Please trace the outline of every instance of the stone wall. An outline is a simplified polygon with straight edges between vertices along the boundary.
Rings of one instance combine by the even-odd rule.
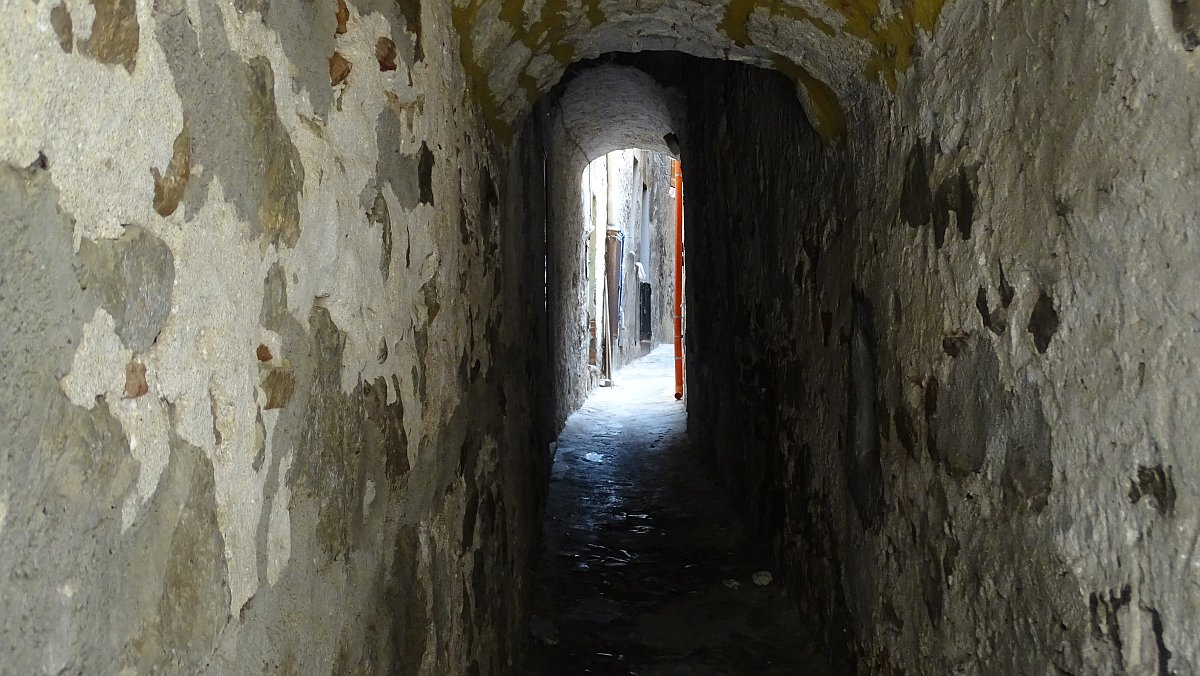
[[[769,74],[713,64],[692,68],[684,158],[688,196],[689,415],[695,439],[712,440],[709,453],[789,569],[793,593],[827,626],[827,638],[865,673],[1191,673],[1200,667],[1196,496],[1195,365],[1197,346],[1191,276],[1200,259],[1191,231],[1199,214],[1188,187],[1197,149],[1190,113],[1200,94],[1177,7],[1164,3],[950,5],[894,93],[858,100],[845,139],[827,143],[809,126],[789,84]]]
[[[352,1],[343,3],[21,0],[0,9],[0,81],[10,84],[0,102],[0,580],[0,664],[15,672],[507,673],[521,645],[527,570],[550,430],[529,423],[545,418],[538,351],[544,349],[541,280],[544,216],[538,189],[543,159],[535,126],[515,128],[515,152],[501,150],[462,94],[466,85],[447,3]]]

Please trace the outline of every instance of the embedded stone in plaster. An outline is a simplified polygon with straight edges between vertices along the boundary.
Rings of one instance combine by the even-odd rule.
[[[152,345],[170,314],[175,270],[173,253],[161,239],[138,226],[127,226],[123,235],[117,240],[83,240],[80,245],[79,258],[83,264],[80,270],[80,286],[98,295],[104,308],[114,320],[116,333],[130,350],[140,353]]]
[[[1032,385],[1023,385],[1015,393],[1011,402],[1007,436],[1007,450],[1002,478],[1006,498],[1009,503],[1038,513],[1046,506],[1052,486],[1053,464],[1051,452],[1052,436],[1043,411],[1038,388]]]
[[[346,59],[343,55],[335,51],[329,59],[329,67],[330,84],[334,87],[336,87],[347,79],[352,71],[353,64]]]
[[[290,66],[289,78],[293,89],[303,93],[311,104],[314,112],[321,117],[327,115],[333,105],[334,95],[326,84],[322,73],[325,59],[334,51],[339,28],[338,4],[329,0],[300,2],[272,2],[268,0],[256,0],[263,5],[259,10],[272,40],[277,40]]]
[[[893,416],[897,434],[897,438],[901,445],[912,459],[917,459],[917,446],[918,436],[912,415],[905,403],[901,402],[897,406]]]
[[[1168,0],[1171,5],[1174,28],[1178,34],[1183,48],[1190,52],[1195,50],[1200,44],[1200,5],[1194,0]]]
[[[397,54],[395,42],[389,38],[385,37],[381,37],[376,41],[375,54],[381,72],[394,71],[397,67]]]
[[[945,391],[938,397],[935,435],[937,440],[935,457],[952,475],[960,476],[979,471],[982,467],[986,458],[989,436],[993,431],[1004,405],[1003,394],[999,379],[999,362],[988,340],[977,337],[951,365],[950,374]]]
[[[1039,295],[1031,314],[1027,330],[1032,334],[1037,351],[1042,354],[1046,353],[1051,341],[1059,327],[1059,317],[1053,299],[1042,290]]]
[[[51,11],[50,15],[51,25],[54,30],[59,42],[60,47],[64,52],[69,53],[73,51],[73,25],[71,15],[65,1],[61,1]]]
[[[919,227],[929,222],[933,209],[933,201],[923,145],[919,142],[912,147],[908,156],[900,204],[900,215],[904,222],[913,227]]]
[[[424,57],[421,41],[422,31],[421,0],[394,0],[405,20],[406,24],[405,28],[413,37],[414,61],[422,61]]]
[[[998,336],[1003,335],[1007,328],[1007,314],[1003,306],[991,311],[989,303],[987,291],[982,285],[978,289],[976,297],[976,308],[980,315],[984,326],[994,334]]]
[[[188,12],[171,6],[179,0],[164,0],[156,15],[157,38],[162,45],[190,132],[190,163],[205,170],[191,174],[183,199],[190,219],[200,212],[214,182],[219,182],[225,198],[234,205],[241,220],[249,224],[252,234],[263,237],[264,243],[293,248],[300,237],[299,194],[304,184],[304,165],[276,107],[274,74],[269,59],[258,56],[246,61],[231,48],[223,12],[213,3],[198,3],[199,20],[193,23]]]
[[[91,27],[90,37],[80,45],[80,52],[103,63],[122,66],[131,74],[136,64],[139,44],[140,30],[137,19],[136,0],[91,0],[96,15]]]
[[[946,233],[951,224],[950,214],[954,214],[954,224],[962,240],[970,240],[974,216],[974,190],[965,168],[961,168],[958,173],[945,179],[938,189],[933,208],[933,221],[936,248],[944,246]]]
[[[278,484],[272,500],[267,539],[267,579],[270,586],[275,586],[290,560],[292,543],[289,506],[291,493],[286,481],[294,455],[290,452],[280,460],[278,471]]]
[[[432,153],[424,142],[417,152],[406,152],[403,141],[408,135],[400,118],[391,107],[385,107],[377,123],[377,140],[379,151],[377,172],[381,185],[389,186],[403,209],[413,210],[423,203],[432,204],[432,172],[434,161]]]
[[[848,435],[849,445],[846,466],[847,482],[860,519],[865,525],[873,525],[883,512],[883,479],[881,463],[879,430],[881,422],[877,409],[878,402],[876,345],[873,310],[869,301],[861,292],[855,289],[851,323],[851,337],[849,349]]]
[[[173,153],[165,174],[160,173],[159,168],[152,168],[151,172],[154,182],[154,200],[153,205],[157,213],[163,216],[169,216],[175,212],[185,192],[191,172],[191,140],[186,119],[183,126],[173,145]]]
[[[269,410],[283,408],[291,399],[295,390],[295,376],[291,368],[282,367],[270,367],[262,382],[262,388],[267,397],[263,408]]]
[[[125,386],[123,396],[126,399],[134,399],[139,398],[145,395],[149,392],[149,388],[146,378],[146,368],[144,364],[136,361],[132,361],[126,365],[126,375]]]
[[[182,473],[188,493],[171,536],[169,552],[165,566],[162,591],[157,608],[159,621],[156,627],[161,638],[163,652],[177,661],[184,671],[200,670],[212,651],[217,637],[229,618],[230,592],[224,540],[218,524],[214,467],[204,452],[172,435],[172,471]],[[193,664],[192,670],[183,666]]]
[[[420,197],[420,203],[434,206],[433,177],[433,170],[435,162],[435,158],[433,153],[426,142],[422,140],[418,163],[418,173]]]
[[[387,582],[384,597],[386,603],[394,609],[393,628],[389,645],[394,671],[404,676],[415,676],[422,672],[422,663],[427,650],[430,624],[428,581],[422,574],[427,555],[421,541],[419,526],[408,525],[401,528],[396,537],[392,559],[394,564]]]
[[[110,411],[120,422],[128,442],[130,453],[138,462],[138,476],[134,493],[127,495],[122,507],[122,532],[128,530],[137,517],[137,510],[151,498],[159,483],[170,457],[170,424],[165,404],[155,396],[136,399],[110,399],[109,404]]]
[[[381,228],[381,251],[379,268],[384,282],[389,279],[391,271],[391,261],[393,244],[392,221],[386,198],[381,191],[376,193],[371,209],[368,214],[369,222],[373,225]]]
[[[263,298],[259,321],[263,327],[275,332],[281,331],[286,321],[291,319],[288,309],[287,283],[282,265],[277,260],[270,267],[263,281]]]
[[[350,16],[349,9],[345,0],[337,0],[337,5],[335,14],[336,22],[335,34],[342,35],[347,32],[347,23]]]

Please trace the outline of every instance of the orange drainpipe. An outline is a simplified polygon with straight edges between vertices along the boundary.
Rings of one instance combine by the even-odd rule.
[[[674,161],[674,181],[676,189],[676,226],[675,249],[674,320],[675,384],[675,400],[682,400],[684,389],[683,323],[683,225],[684,221],[683,202],[683,179],[680,161]]]

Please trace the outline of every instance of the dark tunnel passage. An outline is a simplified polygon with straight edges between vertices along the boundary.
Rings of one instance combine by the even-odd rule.
[[[796,478],[778,464],[797,450],[772,448],[774,439],[797,422],[779,416],[789,407],[803,407],[802,364],[822,362],[840,379],[847,353],[844,340],[807,355],[786,337],[802,333],[806,306],[827,293],[841,293],[844,280],[822,275],[798,241],[813,242],[832,237],[815,226],[827,218],[821,199],[845,189],[844,170],[830,161],[789,80],[774,71],[669,52],[609,55],[573,66],[534,112],[547,147],[549,191],[549,313],[558,412],[574,411],[594,389],[580,350],[580,299],[593,296],[588,274],[579,275],[580,246],[587,257],[589,195],[579,193],[579,167],[615,149],[634,146],[679,155],[685,169],[686,243],[687,438],[683,429],[669,428],[672,440],[656,451],[639,433],[639,415],[620,413],[627,404],[616,403],[607,414],[595,396],[567,425],[554,468],[564,483],[552,481],[541,567],[534,572],[544,600],[535,606],[535,653],[542,673],[558,673],[572,663],[586,673],[694,673],[821,673],[810,651],[826,652],[842,671],[850,668],[846,600],[830,575],[787,578],[807,620],[801,624],[796,607],[735,610],[738,599],[753,609],[755,588],[749,574],[776,564],[835,567],[835,561],[800,560],[784,543],[815,538],[837,541],[826,514],[810,512],[804,499],[786,499]],[[712,605],[713,629],[752,646],[737,653],[718,644],[654,645],[656,615],[638,615],[647,606],[669,617],[671,591],[692,601],[692,631],[702,633],[703,599]],[[865,450],[852,480],[881,486],[878,438]],[[607,418],[622,431],[610,454],[589,451],[587,436],[612,436],[588,428],[581,418],[602,426]],[[611,516],[632,511],[673,525],[644,534],[608,532],[633,524]],[[705,521],[722,524],[718,543],[675,541],[676,532],[702,532]],[[743,614],[772,616],[779,634],[737,625]],[[613,492],[599,512],[583,486],[597,481]],[[621,402],[625,392],[619,370],[614,388],[603,393],[604,401]],[[677,478],[721,477],[708,491]],[[663,484],[653,496],[641,495],[635,478]],[[788,644],[786,651],[756,655],[754,645]],[[875,385],[872,365],[868,410],[859,415],[874,415]],[[612,638],[622,628],[651,639]],[[580,620],[579,605],[605,608]],[[831,270],[846,270],[848,262],[830,255]],[[597,454],[613,476],[595,472]],[[788,642],[786,629],[811,638]],[[877,421],[869,419],[857,425],[874,431]],[[673,587],[663,576],[688,581]]]
[[[535,673],[1190,674],[1200,671],[1200,519],[1197,515],[1198,318],[1196,0],[1052,3],[878,0],[325,0],[301,3],[197,0],[12,0],[0,9],[0,124],[0,673],[530,674]],[[684,285],[670,271],[674,162],[684,173]],[[685,397],[676,402],[670,379],[675,289],[682,289]],[[596,173],[589,164],[618,150],[621,160]]]

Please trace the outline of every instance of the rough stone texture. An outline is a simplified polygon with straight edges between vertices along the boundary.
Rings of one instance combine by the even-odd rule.
[[[17,673],[511,673],[525,643],[526,579],[548,467],[544,372],[536,357],[545,336],[541,277],[545,222],[538,129],[517,128],[513,152],[503,150],[462,96],[466,84],[446,3],[350,2],[340,35],[333,3],[67,1],[58,5],[21,0],[0,9],[0,81],[21,84],[0,101],[0,596],[0,669]],[[336,50],[357,67],[335,90],[328,85],[328,57]],[[372,68],[384,39],[395,45],[394,69]]]
[[[80,287],[97,295],[103,308],[114,320],[116,333],[126,347],[135,352],[141,352],[150,347],[161,331],[171,311],[171,295],[175,272],[173,256],[168,246],[161,240],[137,226],[128,226],[121,238],[115,240],[83,241],[79,249],[80,269]]]
[[[862,101],[843,142],[827,144],[805,122],[786,85],[761,74],[727,73],[718,65],[694,66],[684,156],[689,182],[689,401],[694,434],[711,440],[715,462],[790,565],[797,595],[867,673],[1188,673],[1198,668],[1196,567],[1194,508],[1182,509],[1195,492],[1192,431],[1183,423],[1194,400],[1189,352],[1195,348],[1178,271],[1198,264],[1188,231],[1197,211],[1180,187],[1193,170],[1191,128],[1150,123],[1194,102],[1190,57],[1176,41],[1167,4],[1082,6],[1068,10],[1005,3],[997,8],[953,4],[892,98],[884,90]],[[879,523],[865,522],[855,505],[857,469],[845,463],[848,359],[854,287],[876,307],[883,508]]]

